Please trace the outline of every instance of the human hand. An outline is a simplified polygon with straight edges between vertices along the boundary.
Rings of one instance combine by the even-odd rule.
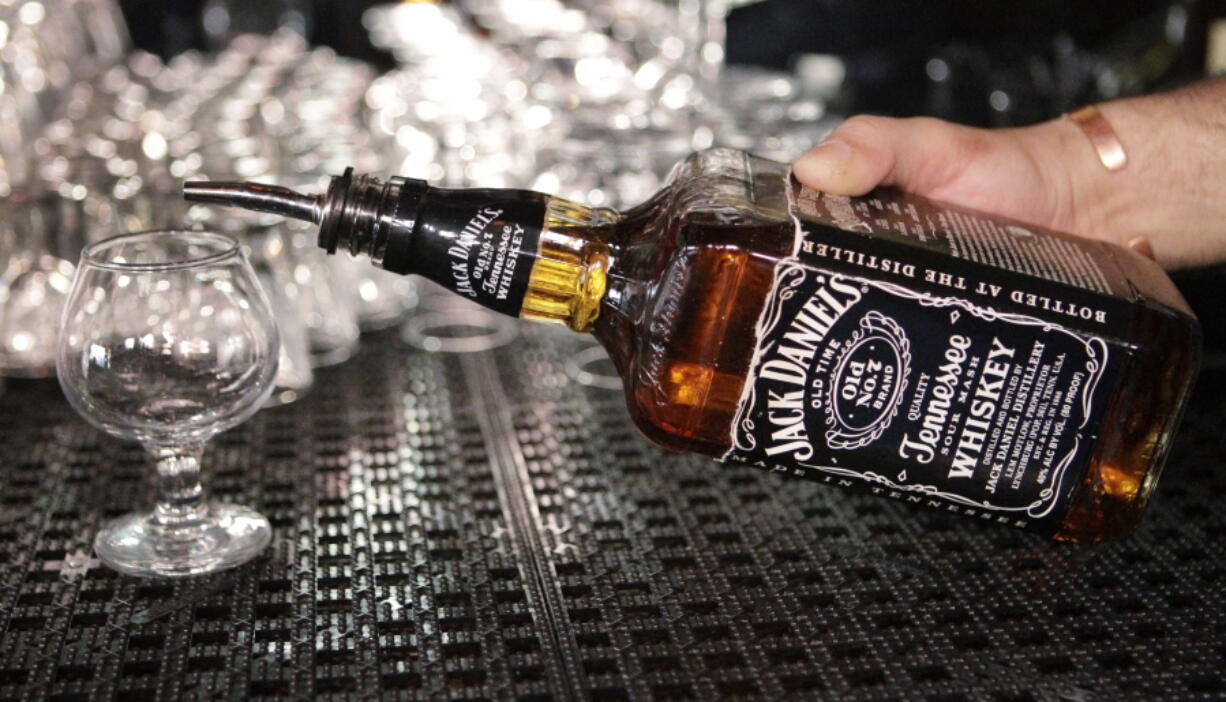
[[[863,115],[846,120],[816,147],[797,160],[792,171],[799,181],[818,190],[843,195],[862,195],[882,184],[949,203],[1086,235],[1092,222],[1076,222],[1065,172],[1046,158],[1052,149],[1042,142],[1054,139],[1050,127],[997,130],[976,129],[931,118],[900,119]]]
[[[1130,105],[1154,98],[1103,105],[1103,110],[1124,141],[1131,163],[1119,173],[1106,172],[1084,134],[1069,120],[1061,119],[1023,128],[982,130],[930,118],[896,119],[861,115],[845,121],[822,143],[797,160],[792,170],[799,181],[818,190],[845,195],[861,195],[879,185],[889,185],[937,200],[1135,248],[1169,268],[1226,261],[1226,197],[1226,169],[1206,163],[1208,183],[1191,178],[1171,153],[1180,153],[1192,161],[1201,155],[1187,149],[1197,144],[1199,133],[1192,124],[1180,132],[1185,113],[1162,126],[1171,131],[1165,140],[1146,132],[1175,99],[1167,97],[1165,103]]]

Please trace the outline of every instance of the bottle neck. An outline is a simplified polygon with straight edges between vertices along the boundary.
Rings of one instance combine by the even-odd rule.
[[[576,331],[589,331],[600,313],[603,301],[608,291],[610,269],[615,260],[615,249],[602,233],[621,218],[620,214],[608,209],[594,209],[570,201],[550,197],[547,203],[544,224],[520,316],[541,321],[564,324]]]
[[[578,331],[588,331],[596,320],[608,291],[608,275],[615,258],[612,232],[623,215],[608,209],[595,209],[533,191],[481,189],[450,190],[430,187],[425,181],[397,177],[384,181],[347,171],[333,178],[325,195],[311,196],[273,185],[231,182],[188,182],[182,187],[186,199],[273,213],[315,223],[320,226],[318,244],[331,254],[340,249],[369,256],[374,264],[395,273],[422,275],[477,303],[506,314],[562,324]]]
[[[504,314],[566,325],[577,331],[589,331],[599,314],[613,253],[599,231],[621,218],[615,211],[591,208],[533,191],[490,189],[453,190],[429,187],[424,181],[394,177],[385,182],[348,172],[333,180],[321,208],[319,245],[332,253],[338,248],[369,256],[374,264],[396,273],[422,275],[462,296]]]

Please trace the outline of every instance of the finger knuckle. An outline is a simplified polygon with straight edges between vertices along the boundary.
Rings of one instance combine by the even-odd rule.
[[[966,161],[973,160],[986,154],[994,148],[989,132],[977,128],[961,125],[930,117],[916,117],[908,120],[917,138],[921,138],[932,144],[939,144],[947,151],[951,157]]]
[[[843,121],[835,131],[835,135],[843,140],[856,141],[877,137],[884,131],[893,120],[889,118],[873,115],[855,115]]]

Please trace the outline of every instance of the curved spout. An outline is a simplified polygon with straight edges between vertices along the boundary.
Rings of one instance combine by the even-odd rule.
[[[250,182],[228,182],[196,181],[183,183],[183,196],[190,201],[216,204],[275,214],[318,224],[322,218],[322,197],[313,195],[305,195],[284,187]]]

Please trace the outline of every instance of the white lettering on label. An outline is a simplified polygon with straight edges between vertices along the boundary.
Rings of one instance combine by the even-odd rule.
[[[476,297],[477,293],[472,286],[472,276],[470,272],[469,258],[472,247],[477,244],[485,228],[488,224],[502,215],[503,210],[487,207],[481,210],[471,219],[459,233],[454,244],[448,248],[447,254],[453,259],[451,267],[456,292],[471,297]]]
[[[971,344],[971,338],[956,333],[949,338],[949,344],[944,355],[946,362],[938,367],[939,375],[935,376],[930,391],[931,395],[924,414],[921,428],[918,433],[918,441],[911,439],[908,434],[904,433],[899,449],[899,454],[902,458],[913,459],[922,464],[929,464],[935,456],[938,442],[947,422],[950,407],[967,358],[967,350]]]
[[[1012,359],[1016,350],[1006,346],[994,336],[966,413],[967,417],[961,428],[948,475],[949,479],[973,477],[991,427],[990,419],[996,414],[1000,397],[1012,367],[1004,359]],[[924,413],[921,428],[914,439],[905,433],[899,447],[899,456],[927,465],[934,459],[949,419],[951,403],[960,380],[971,343],[970,338],[960,335],[950,336],[945,355],[946,363],[939,367],[930,390],[931,395]],[[993,492],[1001,470],[997,467],[989,471],[988,491]]]
[[[759,374],[761,378],[799,387],[794,391],[777,392],[768,389],[768,417],[773,429],[771,436],[772,444],[765,449],[768,455],[789,454],[796,460],[809,460],[813,455],[813,447],[804,424],[803,395],[809,369],[822,341],[839,318],[862,297],[859,288],[832,277],[813,294],[801,309],[761,367]]]
[[[1029,293],[1019,290],[1013,290],[1008,297],[1015,303],[1047,310],[1083,320],[1092,320],[1099,323],[1106,323],[1106,312],[1037,294]]]

